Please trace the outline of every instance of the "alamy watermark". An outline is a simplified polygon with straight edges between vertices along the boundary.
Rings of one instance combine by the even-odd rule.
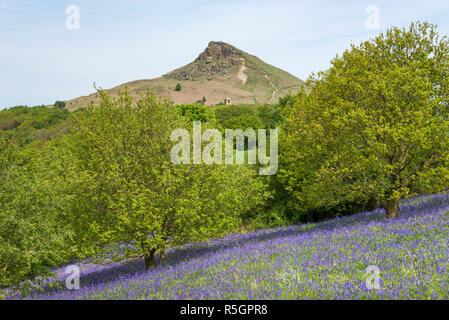
[[[170,155],[172,163],[177,164],[235,164],[245,164],[245,152],[247,153],[248,164],[259,164],[264,166],[259,169],[259,175],[274,175],[278,169],[278,136],[279,132],[277,128],[269,130],[269,152],[267,155],[267,129],[258,129],[257,134],[255,129],[248,129],[244,131],[241,129],[226,129],[224,141],[224,160],[223,157],[223,138],[221,132],[217,129],[207,129],[202,134],[201,124],[200,120],[193,123],[193,138],[188,130],[180,128],[176,129],[171,133],[170,140],[175,142],[179,141],[172,149]],[[202,148],[202,142],[209,142],[209,143]],[[193,152],[191,155],[191,140],[193,145]],[[247,147],[245,151],[245,141],[247,141]]]
[[[366,7],[366,14],[365,27],[370,30],[376,30],[380,29],[380,9],[377,5],[371,5]]]
[[[365,282],[367,290],[374,290],[372,289],[379,290],[380,288],[380,271],[379,267],[374,265],[371,265],[367,267],[365,271],[366,275],[366,282]]]
[[[68,15],[65,21],[65,25],[68,30],[80,29],[80,10],[78,6],[74,5],[70,5],[66,7],[65,12]]]
[[[78,266],[74,265],[68,265],[65,270],[65,274],[69,274],[65,281],[66,287],[69,290],[79,290],[80,288],[80,269]]]

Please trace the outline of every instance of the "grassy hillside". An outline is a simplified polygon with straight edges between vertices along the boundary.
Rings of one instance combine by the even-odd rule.
[[[33,107],[21,106],[11,108],[0,111],[0,137],[4,136],[10,139],[12,143],[22,146],[37,140],[44,142],[65,134],[69,126],[66,120],[70,117],[70,112],[65,109],[55,107],[37,106]]]
[[[45,299],[222,299],[344,299],[352,298],[363,299],[448,299],[447,287],[449,283],[447,241],[449,234],[449,197],[445,195],[432,195],[409,200],[401,203],[402,217],[394,221],[386,219],[383,210],[379,209],[348,217],[311,224],[306,224],[260,231],[254,233],[238,234],[206,243],[189,245],[172,249],[167,255],[167,264],[145,272],[143,261],[136,260],[106,265],[82,263],[81,289],[69,292],[60,290],[45,294],[37,294],[28,298]],[[368,290],[365,283],[366,279],[365,268],[373,264],[380,268],[380,290]],[[63,268],[57,272],[63,278]]]
[[[111,95],[116,96],[119,90],[124,90],[126,86],[133,96],[137,96],[148,89],[158,96],[172,100],[176,104],[193,103],[205,97],[207,105],[214,105],[224,102],[224,98],[230,98],[232,103],[236,104],[247,103],[276,103],[279,98],[289,93],[289,91],[295,92],[301,89],[303,81],[288,73],[264,62],[255,56],[251,55],[223,42],[210,42],[208,46],[195,61],[185,66],[172,71],[159,78],[132,81],[107,90]],[[66,101],[66,106],[70,111],[99,101],[99,96],[96,93]],[[180,91],[174,90],[178,82],[182,85]]]

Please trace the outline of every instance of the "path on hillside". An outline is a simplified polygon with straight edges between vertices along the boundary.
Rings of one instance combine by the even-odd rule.
[[[245,61],[243,61],[241,66],[238,72],[237,77],[242,81],[243,85],[245,85],[248,78],[248,75],[243,72],[247,69],[247,68],[245,64]]]
[[[271,79],[268,75],[264,75],[264,76],[268,81],[269,79],[270,84],[273,88],[273,90],[271,98],[269,101],[270,101],[274,100],[276,95],[279,90],[275,85]]]

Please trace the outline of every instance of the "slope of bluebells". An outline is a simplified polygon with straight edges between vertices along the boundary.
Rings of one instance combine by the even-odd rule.
[[[449,195],[434,195],[409,200],[401,203],[401,219],[389,221],[381,209],[315,224],[300,225],[229,236],[223,239],[174,249],[167,253],[167,263],[151,271],[145,271],[143,261],[137,260],[105,265],[81,264],[82,269],[80,290],[55,289],[33,294],[27,299],[355,299],[449,299],[449,249],[447,245],[449,237]],[[380,290],[367,290],[365,270],[370,264],[380,267]],[[59,271],[59,278],[63,279],[64,268]]]

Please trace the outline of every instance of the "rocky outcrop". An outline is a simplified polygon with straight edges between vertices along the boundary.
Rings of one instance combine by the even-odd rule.
[[[214,58],[218,59],[241,58],[241,53],[237,49],[230,45],[226,43],[222,42],[218,42],[210,41],[208,46],[198,57],[194,62],[198,62],[204,60],[211,60]]]
[[[241,52],[229,44],[222,42],[217,42],[211,41],[208,46],[197,58],[194,62],[182,68],[173,71],[163,76],[165,77],[180,80],[191,80],[193,81],[203,79],[211,80],[217,77],[226,77],[234,66],[241,64],[242,60]]]

